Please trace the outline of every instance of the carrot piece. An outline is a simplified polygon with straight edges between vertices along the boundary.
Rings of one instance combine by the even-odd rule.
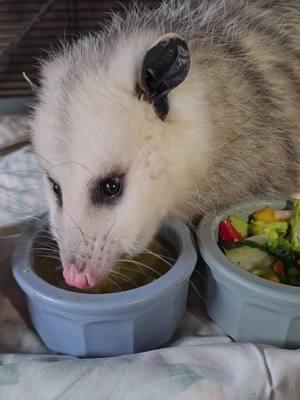
[[[282,260],[278,260],[273,264],[272,268],[275,274],[283,276],[285,273],[285,269],[284,264]]]

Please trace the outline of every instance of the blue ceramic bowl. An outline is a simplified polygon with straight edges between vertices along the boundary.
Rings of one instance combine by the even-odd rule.
[[[145,351],[159,347],[169,341],[186,311],[189,280],[197,261],[197,255],[190,231],[182,222],[174,221],[165,224],[162,228],[160,234],[177,252],[177,260],[170,270],[160,278],[142,287],[122,292],[107,294],[88,294],[71,292],[55,287],[38,277],[32,267],[31,256],[36,236],[41,228],[45,227],[48,221],[44,220],[36,224],[17,240],[13,262],[13,274],[21,289],[25,292],[30,315],[35,329],[49,349],[61,353],[84,357],[91,356],[114,356]]]
[[[234,339],[243,342],[257,342],[289,348],[295,348],[300,347],[300,288],[272,282],[253,275],[232,263],[223,253],[217,244],[219,222],[230,214],[237,214],[246,218],[252,213],[261,208],[268,206],[280,209],[286,206],[286,200],[278,200],[270,201],[258,200],[238,204],[218,215],[208,214],[202,219],[198,228],[198,241],[201,255],[205,263],[203,264],[204,288],[208,315]]]

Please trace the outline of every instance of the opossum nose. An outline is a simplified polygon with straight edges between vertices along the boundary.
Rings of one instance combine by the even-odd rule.
[[[64,268],[63,273],[64,278],[66,283],[70,286],[75,287],[81,289],[89,289],[94,287],[98,284],[99,284],[101,280],[99,276],[98,276],[94,273],[93,272],[86,269],[82,271],[81,272],[75,264],[70,264]]]

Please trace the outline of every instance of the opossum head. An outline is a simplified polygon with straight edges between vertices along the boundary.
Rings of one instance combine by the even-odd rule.
[[[192,190],[188,177],[190,173],[189,165],[192,157],[202,158],[193,148],[194,126],[192,122],[197,106],[187,93],[191,90],[186,85],[190,64],[190,55],[187,43],[180,37],[174,34],[164,35],[157,39],[154,33],[121,39],[110,50],[102,51],[96,39],[86,39],[70,50],[66,50],[45,63],[42,70],[40,101],[36,107],[33,119],[33,142],[46,174],[45,182],[49,207],[51,228],[58,241],[65,279],[68,284],[80,288],[94,287],[107,275],[121,255],[125,253],[131,255],[144,251],[163,220],[176,210],[178,199],[182,199],[183,193]]]

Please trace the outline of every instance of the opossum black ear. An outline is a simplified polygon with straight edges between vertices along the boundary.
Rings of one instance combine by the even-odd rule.
[[[161,119],[164,119],[168,111],[168,105],[167,96],[169,92],[183,82],[189,72],[190,64],[190,54],[188,46],[185,40],[176,34],[170,33],[160,37],[156,43],[150,49],[146,54],[143,63],[139,84],[141,95],[143,95],[144,99],[152,103],[155,107],[157,112]]]

